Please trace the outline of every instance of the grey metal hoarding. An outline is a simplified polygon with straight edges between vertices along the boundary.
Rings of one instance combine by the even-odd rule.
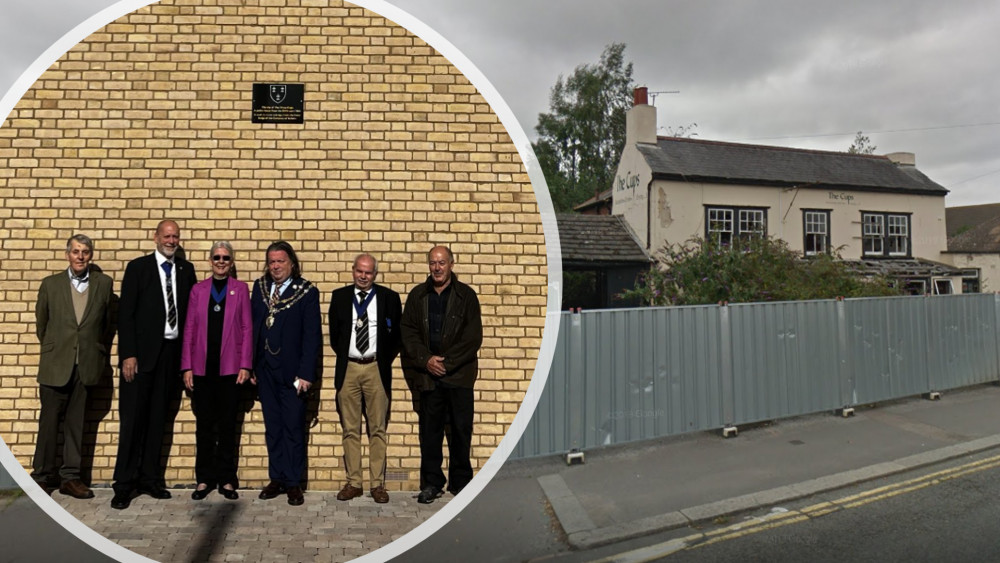
[[[1000,369],[998,324],[1000,297],[988,293],[950,296],[880,298],[608,310],[564,314],[546,389],[513,457],[543,455],[789,417],[988,382],[996,380]]]
[[[9,489],[15,489],[19,487],[16,482],[10,474],[6,470],[4,466],[0,465],[0,490]]]

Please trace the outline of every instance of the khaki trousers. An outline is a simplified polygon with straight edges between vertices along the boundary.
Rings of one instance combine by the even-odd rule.
[[[388,408],[388,398],[382,385],[377,362],[366,364],[348,362],[344,383],[336,396],[343,434],[344,461],[349,485],[362,489],[361,448],[362,401],[363,397],[368,428],[369,452],[370,489],[384,485],[387,440],[386,429],[386,420]]]

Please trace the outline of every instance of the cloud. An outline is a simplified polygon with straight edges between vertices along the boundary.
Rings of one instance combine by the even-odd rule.
[[[595,63],[608,43],[623,42],[637,82],[655,91],[680,90],[656,98],[662,128],[697,123],[697,137],[732,141],[763,139],[755,142],[837,150],[847,149],[858,129],[867,132],[880,151],[916,152],[919,168],[941,184],[957,182],[948,204],[995,200],[990,188],[1000,181],[1000,159],[991,148],[1000,145],[1000,126],[956,127],[1000,122],[996,96],[1000,88],[1000,63],[993,54],[1000,52],[1000,3],[984,0],[931,1],[725,0],[702,3],[678,0],[508,0],[499,3],[459,0],[398,0],[396,4],[425,22],[464,52],[500,92],[531,137],[539,114],[548,110],[549,91],[559,75],[569,75],[577,65]],[[0,90],[5,88],[49,44],[79,21],[114,2],[110,0],[36,0],[13,3],[0,23]]]

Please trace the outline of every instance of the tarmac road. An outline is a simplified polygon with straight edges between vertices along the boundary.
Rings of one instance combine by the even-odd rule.
[[[558,456],[509,462],[483,492],[456,519],[397,560],[402,561],[589,561],[624,551],[651,538],[689,535],[691,526],[703,526],[824,494],[834,494],[849,487],[1000,449],[1000,386],[983,385],[943,393],[940,401],[913,398],[857,408],[855,416],[846,419],[827,412],[743,429],[736,438],[724,439],[713,433],[700,433],[587,452],[585,465],[568,466]]]
[[[843,561],[972,562],[1000,560],[1000,539],[995,524],[1000,520],[1000,455],[993,451],[938,466],[857,486],[734,518],[722,524],[685,530],[686,536],[663,540],[647,547],[618,553],[599,561],[625,563],[660,561],[668,563],[691,563],[707,561],[723,561],[791,563],[804,561],[838,563]]]

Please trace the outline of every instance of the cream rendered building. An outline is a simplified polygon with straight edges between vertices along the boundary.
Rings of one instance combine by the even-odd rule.
[[[836,250],[844,260],[856,261],[861,270],[887,272],[916,293],[959,293],[962,288],[962,272],[942,263],[946,249],[945,198],[949,191],[917,170],[912,153],[895,153],[884,156],[853,154],[656,136],[656,107],[647,104],[645,88],[637,88],[635,104],[627,115],[626,142],[612,189],[613,214],[623,216],[650,254],[669,244],[681,244],[696,236],[727,243],[736,237],[766,235],[786,241],[790,248],[807,256]]]

